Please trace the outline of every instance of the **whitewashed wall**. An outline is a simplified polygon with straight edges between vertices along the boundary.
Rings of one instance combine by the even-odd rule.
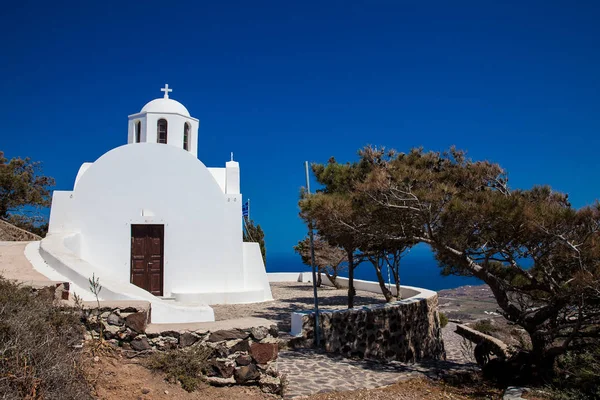
[[[107,153],[91,165],[79,179],[76,188],[69,194],[54,196],[58,200],[52,207],[50,232],[62,232],[63,225],[81,233],[80,248],[82,259],[109,272],[115,281],[130,282],[131,224],[165,224],[164,261],[164,295],[168,296],[172,293],[223,293],[264,290],[264,282],[246,282],[244,270],[241,216],[242,196],[238,194],[225,195],[207,168],[192,154],[176,147],[152,143],[139,143],[119,147]],[[261,300],[271,299],[270,289]],[[263,281],[268,279],[263,271]]]

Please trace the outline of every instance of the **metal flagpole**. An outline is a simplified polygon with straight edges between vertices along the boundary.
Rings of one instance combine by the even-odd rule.
[[[318,305],[318,298],[317,291],[315,259],[314,249],[314,245],[313,226],[312,221],[309,221],[309,236],[311,255],[311,265],[312,271],[313,291],[314,298],[315,318],[315,328],[316,346],[320,348],[320,319]],[[305,161],[306,184],[307,186],[307,194],[310,195],[310,185],[309,174],[308,161]]]

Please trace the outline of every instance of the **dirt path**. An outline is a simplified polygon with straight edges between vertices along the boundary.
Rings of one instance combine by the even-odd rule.
[[[0,244],[0,273],[4,278],[17,280],[24,283],[33,283],[50,282],[51,280],[35,270],[27,259],[24,254],[25,248],[30,242],[10,242],[2,241]]]

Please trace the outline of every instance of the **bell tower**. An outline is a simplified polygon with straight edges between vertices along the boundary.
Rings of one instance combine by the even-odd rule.
[[[128,144],[135,143],[160,143],[175,146],[191,153],[197,157],[198,141],[199,120],[192,117],[186,107],[177,101],[169,97],[169,93],[173,91],[167,84],[161,90],[164,94],[164,97],[155,99],[146,104],[139,113],[129,115],[128,138]]]

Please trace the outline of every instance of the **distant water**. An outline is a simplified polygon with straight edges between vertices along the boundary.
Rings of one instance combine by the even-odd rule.
[[[400,276],[401,285],[414,286],[437,291],[444,289],[450,289],[466,285],[479,285],[483,283],[479,279],[454,276],[442,276],[436,261],[430,249],[425,245],[418,245],[409,252],[401,261]],[[299,255],[292,252],[289,254],[267,254],[267,272],[295,272],[310,271],[310,267],[303,264]],[[367,280],[376,281],[377,279],[374,268],[370,262],[364,262],[359,265],[355,271],[355,278]],[[387,272],[384,268],[384,275],[387,283]],[[347,270],[340,275],[347,277]]]

